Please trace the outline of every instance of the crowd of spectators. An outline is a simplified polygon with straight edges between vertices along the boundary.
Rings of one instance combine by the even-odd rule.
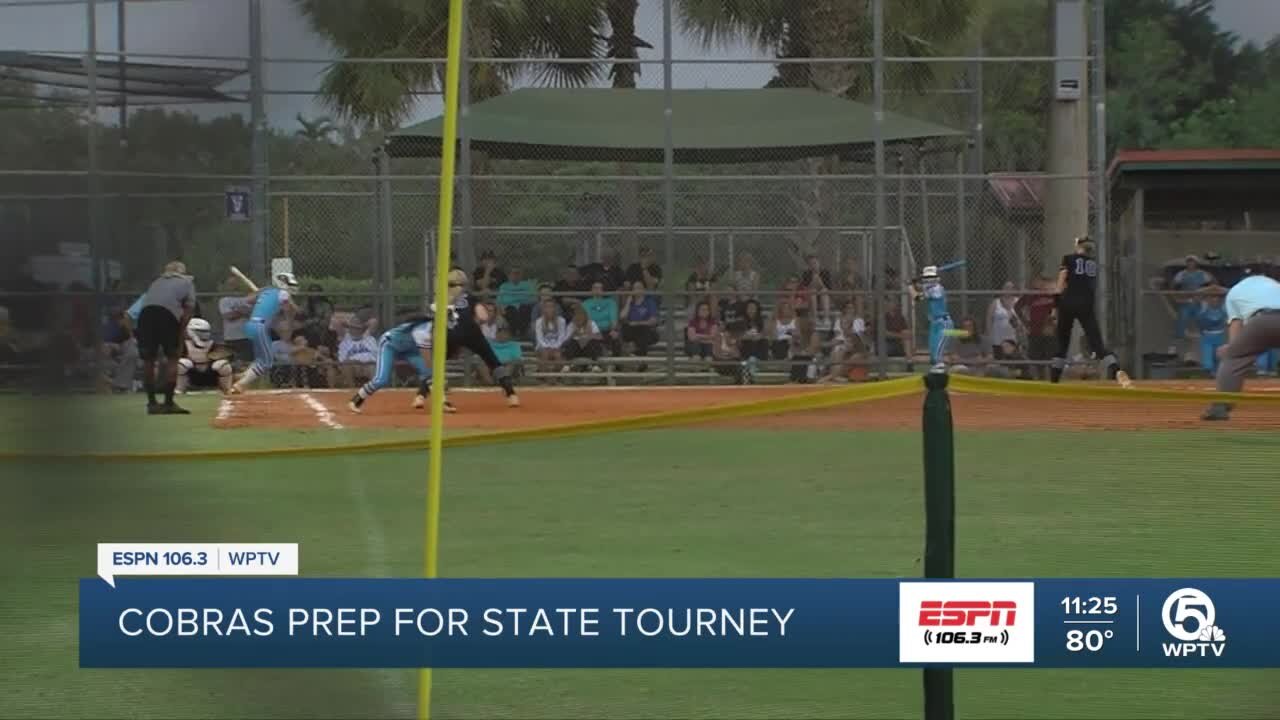
[[[911,367],[920,351],[915,335],[923,335],[924,320],[896,293],[884,296],[879,317],[870,312],[876,303],[857,257],[847,257],[837,270],[827,269],[818,254],[789,245],[795,268],[775,284],[763,277],[750,253],[738,252],[731,267],[715,267],[705,258],[695,258],[682,287],[664,288],[664,270],[649,247],[640,247],[634,261],[624,265],[616,253],[605,253],[598,262],[564,265],[556,279],[541,283],[517,265],[505,266],[493,251],[483,253],[473,273],[471,292],[491,310],[483,330],[501,361],[546,374],[602,371],[612,365],[618,371],[647,372],[656,347],[663,343],[670,314],[675,314],[675,352],[688,366],[722,374],[736,382],[749,382],[763,365],[797,383],[840,382],[865,378],[881,337],[888,355]],[[318,284],[305,287],[300,311],[273,327],[273,384],[279,387],[355,387],[372,378],[378,355],[379,320],[373,306],[339,310]],[[1044,377],[1056,349],[1054,280],[1039,276],[1025,290],[1008,281],[979,315],[958,318],[963,335],[951,344],[946,362],[958,372],[1031,379]],[[85,298],[58,305],[60,331],[50,345],[67,363],[90,356],[105,370],[100,382],[117,392],[136,390],[137,344],[122,306],[108,313],[99,332],[100,344],[93,346],[89,305]],[[1192,258],[1174,280],[1178,334],[1192,337],[1209,324],[1220,301],[1216,279]],[[220,342],[243,365],[253,354],[243,329],[253,298],[231,277],[217,288],[220,297],[205,317],[221,329]],[[21,360],[22,350],[11,339],[9,309],[0,307],[0,364]]]

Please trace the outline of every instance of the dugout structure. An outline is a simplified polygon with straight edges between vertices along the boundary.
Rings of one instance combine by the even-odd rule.
[[[1248,271],[1276,275],[1280,268],[1280,215],[1273,202],[1280,185],[1280,151],[1272,149],[1201,149],[1168,151],[1119,151],[1110,166],[1109,177],[1112,188],[1115,261],[1111,274],[1111,320],[1116,331],[1114,343],[1127,347],[1135,368],[1143,377],[1172,375],[1177,358],[1196,350],[1193,340],[1175,339],[1176,304],[1184,298],[1172,291],[1172,280],[1191,254],[1225,286],[1230,286]]]
[[[1273,577],[1280,574],[1274,547],[1280,392],[1241,395],[1231,423],[1202,424],[1197,414],[1214,396],[1207,382],[1122,389],[1089,383],[1045,384],[952,376],[944,389],[933,375],[929,390],[919,377],[830,388],[528,389],[517,412],[494,390],[454,393],[460,413],[446,417],[440,555],[442,577],[945,577],[976,578],[1077,577]],[[0,717],[45,716],[51,702],[66,716],[261,718],[410,716],[414,708],[413,671],[327,671],[323,675],[257,670],[84,673],[76,668],[74,577],[91,577],[93,543],[126,540],[299,542],[303,577],[415,577],[420,571],[425,419],[405,391],[379,393],[359,417],[341,412],[347,393],[314,391],[188,397],[191,417],[166,418],[162,433],[131,397],[17,399],[0,409],[6,439],[0,449],[0,513],[11,550],[0,563],[10,591],[0,627],[8,642],[0,666],[12,680],[0,696]],[[644,718],[834,717],[915,718],[953,708],[957,718],[1270,718],[1277,704],[1274,671],[1072,671],[1019,669],[954,671],[952,696],[942,674],[922,694],[921,671],[438,671],[433,712],[441,717]]]
[[[684,279],[700,258],[714,269],[731,269],[742,255],[751,253],[762,280],[761,298],[769,304],[787,276],[800,272],[790,245],[817,253],[834,277],[849,258],[857,259],[866,302],[906,302],[901,285],[926,260],[933,243],[908,232],[904,214],[906,185],[900,183],[884,226],[878,229],[873,205],[875,124],[871,106],[806,89],[672,90],[672,159],[681,169],[669,178],[663,171],[665,97],[661,90],[524,88],[470,105],[461,128],[455,256],[468,269],[486,249],[523,267],[526,275],[554,281],[568,260],[583,265],[615,252],[625,267],[643,245],[654,249],[664,272],[664,307],[678,307]],[[965,149],[965,135],[959,130],[890,111],[882,123],[885,151],[896,156],[957,155]],[[385,150],[390,159],[433,158],[440,154],[442,120],[438,118],[392,133]],[[516,198],[567,196],[568,214],[556,220],[511,209]],[[428,274],[433,237],[423,237],[424,276]],[[389,177],[380,196],[383,204],[395,204]],[[951,287],[966,288],[967,271],[960,270]],[[965,234],[963,220],[948,235]],[[392,248],[398,241],[384,237],[381,247]],[[954,201],[962,217],[967,201]],[[964,240],[949,245],[962,251]]]

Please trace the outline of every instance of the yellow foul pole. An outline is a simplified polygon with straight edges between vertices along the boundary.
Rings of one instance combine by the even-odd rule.
[[[424,547],[424,575],[429,579],[438,577],[439,536],[442,470],[444,402],[447,329],[447,310],[449,303],[448,277],[450,269],[453,203],[458,131],[460,63],[463,23],[463,0],[450,0],[447,39],[447,57],[444,87],[444,117],[442,139],[437,242],[434,287],[436,318],[432,334],[432,370],[435,390],[430,398],[431,419]],[[422,668],[419,675],[418,712],[419,720],[429,720],[431,711],[432,668]]]

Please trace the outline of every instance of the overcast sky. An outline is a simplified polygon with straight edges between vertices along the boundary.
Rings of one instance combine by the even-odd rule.
[[[248,54],[246,0],[150,0],[127,5],[127,44],[129,52],[240,57]],[[0,50],[64,51],[83,52],[87,30],[87,12],[84,4],[69,4],[64,0],[48,0],[48,5],[4,7],[9,0],[0,0]],[[329,48],[310,33],[289,0],[264,0],[264,50],[267,58],[329,58]],[[1280,33],[1280,0],[1216,0],[1219,23],[1246,39],[1261,43]],[[705,64],[677,66],[674,85],[684,88],[721,87],[760,87],[773,73],[767,61],[756,64]],[[266,69],[267,90],[312,93],[325,66],[321,63],[271,63]],[[268,97],[268,111],[273,123],[292,127],[296,113],[314,116],[323,112],[310,95],[277,94]],[[656,47],[652,50],[641,50],[643,59],[661,60],[661,0],[641,0],[636,33]],[[722,59],[760,57],[744,46],[707,51],[677,32],[672,55],[679,58]],[[117,4],[99,3],[97,15],[99,49],[103,51],[117,51]],[[640,85],[660,88],[662,79],[660,65],[645,65]],[[426,101],[417,114],[424,118],[439,112],[438,103]],[[215,114],[245,111],[240,105],[205,108]],[[175,63],[226,64],[212,61],[168,60]],[[243,80],[227,86],[234,90],[248,88]],[[139,61],[166,62],[162,59],[135,58]],[[360,0],[352,0],[353,9]]]

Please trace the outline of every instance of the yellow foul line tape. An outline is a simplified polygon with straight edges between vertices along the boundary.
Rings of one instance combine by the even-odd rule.
[[[799,393],[788,397],[727,404],[614,419],[525,429],[495,431],[445,437],[441,447],[470,447],[542,439],[558,439],[616,432],[679,426],[717,420],[748,418],[781,413],[833,408],[856,403],[919,394],[923,389],[920,377],[906,377],[893,380]],[[184,460],[241,460],[296,457],[321,457],[351,454],[423,450],[430,446],[425,438],[398,441],[385,441],[328,446],[248,450],[131,452],[110,453],[0,452],[0,461],[53,461],[134,462]]]

